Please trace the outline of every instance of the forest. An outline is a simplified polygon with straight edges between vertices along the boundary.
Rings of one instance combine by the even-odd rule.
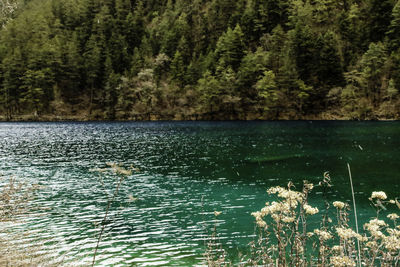
[[[34,119],[123,120],[238,120],[313,119],[398,119],[400,115],[400,0],[192,0],[0,0],[0,114],[2,120]]]

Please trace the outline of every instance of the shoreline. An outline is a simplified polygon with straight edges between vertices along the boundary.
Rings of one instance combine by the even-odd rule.
[[[0,122],[87,122],[91,121],[100,122],[125,122],[136,121],[140,122],[153,121],[153,122],[160,121],[384,121],[399,121],[400,118],[382,117],[370,117],[362,119],[355,118],[351,118],[347,116],[337,116],[330,114],[326,114],[322,115],[314,115],[294,117],[290,116],[281,116],[274,118],[262,118],[251,116],[242,118],[222,116],[217,118],[209,116],[153,116],[140,117],[136,116],[134,117],[110,119],[102,117],[78,116],[69,115],[65,116],[47,115],[38,116],[28,115],[14,115],[11,119],[7,119],[5,115],[0,115]]]

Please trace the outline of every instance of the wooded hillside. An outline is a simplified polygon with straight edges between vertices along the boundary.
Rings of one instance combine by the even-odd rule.
[[[1,0],[0,27],[0,113],[7,119],[26,114],[37,116],[52,115],[60,119],[75,116],[82,119],[293,119],[306,118],[391,119],[400,117],[400,1],[388,0],[317,0],[313,1],[291,0],[174,0],[35,0],[7,1]]]

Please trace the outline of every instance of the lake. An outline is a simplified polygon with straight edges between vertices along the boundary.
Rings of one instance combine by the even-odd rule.
[[[254,237],[254,221],[250,213],[260,209],[270,197],[266,193],[267,188],[277,185],[285,186],[291,180],[300,191],[303,179],[317,184],[328,170],[334,186],[328,194],[329,201],[339,200],[351,203],[351,192],[346,163],[351,165],[359,219],[363,222],[375,214],[368,200],[372,191],[385,191],[389,197],[400,197],[399,180],[400,166],[400,122],[352,122],[290,121],[285,122],[118,122],[0,123],[0,172],[5,176],[14,176],[27,183],[38,183],[43,187],[37,194],[33,202],[36,206],[47,208],[44,214],[31,216],[27,224],[35,234],[35,238],[51,238],[52,242],[46,242],[46,248],[53,248],[55,252],[80,261],[89,260],[96,244],[96,236],[99,230],[96,226],[103,218],[107,204],[106,192],[113,192],[115,177],[90,171],[94,168],[104,168],[107,162],[115,162],[127,167],[131,165],[140,170],[125,180],[111,209],[104,236],[99,248],[97,266],[189,266],[201,264],[204,250],[205,224],[209,227],[216,223],[221,242],[233,254],[239,249],[246,249],[246,244]],[[309,201],[322,209],[321,192],[317,186]],[[222,211],[215,222],[214,211]]]

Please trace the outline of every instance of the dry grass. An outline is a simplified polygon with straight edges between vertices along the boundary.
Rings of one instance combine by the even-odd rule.
[[[33,197],[35,191],[39,189],[38,185],[28,185],[22,182],[18,182],[16,178],[12,177],[8,178],[0,177],[0,262],[0,266],[59,266],[61,263],[56,261],[45,252],[41,243],[37,242],[32,243],[30,240],[30,232],[27,230],[21,230],[24,220],[29,216],[30,210],[29,205]]]
[[[28,206],[33,196],[34,191],[38,190],[38,185],[28,185],[24,183],[18,182],[15,177],[5,178],[0,176],[0,223],[3,222],[15,221],[19,217],[22,215],[26,216],[29,210]]]
[[[0,176],[0,266],[81,266],[82,264],[70,261],[61,257],[60,255],[52,255],[52,250],[44,245],[47,242],[55,243],[55,240],[45,240],[34,238],[35,234],[24,228],[24,222],[29,216],[32,209],[31,205],[34,194],[40,187],[37,185],[27,185],[26,183],[18,182],[15,177],[6,178]],[[97,251],[103,235],[109,210],[119,191],[120,186],[126,177],[131,175],[133,170],[137,171],[139,170],[134,168],[126,169],[115,163],[107,163],[108,167],[103,169],[99,169],[91,170],[101,173],[108,172],[117,176],[116,185],[114,190],[111,194],[106,191],[108,201],[104,217],[101,223],[97,224],[99,228],[99,233],[97,238],[97,242],[91,264],[87,263],[86,266],[95,265]],[[99,180],[103,185],[103,180]]]
[[[107,219],[111,205],[115,200],[115,199],[119,192],[120,187],[125,178],[131,175],[132,175],[132,170],[138,171],[139,170],[131,166],[131,168],[130,169],[126,169],[115,163],[107,163],[107,164],[109,168],[102,169],[98,169],[90,170],[97,172],[102,173],[110,171],[115,174],[119,176],[116,183],[114,192],[109,196],[108,197],[107,206],[106,208],[104,217],[101,223],[100,231],[97,240],[97,242],[93,256],[91,267],[95,265],[97,252],[104,232],[105,230],[105,223]],[[104,186],[102,179],[101,181],[102,185]]]

